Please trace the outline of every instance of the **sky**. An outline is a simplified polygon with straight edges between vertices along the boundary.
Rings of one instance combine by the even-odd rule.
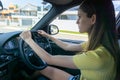
[[[26,4],[29,3],[34,4],[32,5],[40,6],[40,5],[42,1],[43,0],[1,0],[3,4],[4,8],[9,8],[7,7],[11,4],[16,4],[20,6],[21,7]]]

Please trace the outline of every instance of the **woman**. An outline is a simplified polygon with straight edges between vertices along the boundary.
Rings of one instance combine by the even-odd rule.
[[[119,50],[115,35],[115,18],[113,5],[111,1],[112,0],[108,0],[107,2],[104,0],[106,2],[97,2],[89,0],[84,0],[80,5],[78,12],[78,18],[77,22],[79,30],[79,32],[83,33],[86,32],[88,33],[88,41],[81,44],[69,44],[61,41],[53,37],[41,30],[38,31],[39,34],[50,39],[57,44],[57,45],[65,50],[74,51],[78,51],[80,52],[72,56],[63,55],[65,56],[59,55],[60,56],[51,55],[44,50],[35,43],[31,37],[31,35],[30,31],[25,31],[20,34],[20,36],[36,53],[39,56],[49,64],[52,65],[64,67],[76,69],[80,69],[81,71],[80,79],[78,80],[115,80],[116,74],[118,70],[117,70],[118,65],[117,65],[120,58],[119,59],[119,54],[118,50]],[[77,77],[63,71],[59,69],[49,66],[44,69],[36,73],[40,73],[52,80],[76,80]]]

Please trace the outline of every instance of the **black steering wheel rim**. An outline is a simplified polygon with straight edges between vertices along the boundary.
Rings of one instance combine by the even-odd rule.
[[[47,63],[39,57],[37,55],[29,46],[27,43],[25,43],[21,38],[20,43],[20,49],[21,57],[23,61],[30,69],[37,70],[41,70],[47,67]],[[50,45],[46,47],[50,47],[50,51],[51,49],[52,51],[51,46],[48,39],[44,37],[40,36],[38,33],[34,31],[34,32],[31,31],[32,36],[33,40],[37,43],[38,39],[34,39],[36,38],[33,38],[37,36],[33,34],[35,34],[39,35],[39,38],[40,37],[45,39],[46,41],[46,43],[44,43]],[[37,65],[35,64],[34,63],[34,62],[38,64]],[[38,42],[39,46],[42,46],[39,44]],[[43,46],[42,48],[44,49]],[[37,37],[38,38],[38,36]]]

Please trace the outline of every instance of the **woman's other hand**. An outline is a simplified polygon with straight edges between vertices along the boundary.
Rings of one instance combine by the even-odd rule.
[[[50,35],[46,33],[46,32],[42,30],[38,30],[38,33],[44,37],[49,38],[50,36]]]

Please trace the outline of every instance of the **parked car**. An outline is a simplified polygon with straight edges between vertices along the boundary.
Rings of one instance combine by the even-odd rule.
[[[48,65],[42,60],[36,56],[34,52],[19,36],[20,33],[22,32],[21,29],[18,31],[19,27],[16,31],[12,31],[3,33],[0,33],[0,80],[29,80],[28,78],[37,70],[41,70],[45,67]],[[33,39],[37,42],[36,43],[48,52],[53,55],[58,55],[62,53],[62,55],[69,55],[66,53],[71,53],[72,56],[74,53],[75,52],[66,51],[57,46],[56,44],[47,38],[45,38],[41,36],[36,33],[37,30],[43,30],[52,35],[59,38],[60,39],[66,42],[73,43],[80,43],[86,40],[81,39],[83,40],[76,39],[78,40],[72,40],[71,35],[70,38],[66,38],[66,36],[62,38],[58,36],[59,32],[59,28],[56,25],[52,23],[55,19],[57,17],[65,11],[69,9],[79,5],[80,4],[82,0],[69,0],[71,1],[65,0],[68,2],[51,2],[51,0],[44,0],[48,3],[52,5],[51,9],[31,28],[28,28],[31,30]],[[71,69],[60,67],[54,66],[56,67],[66,71],[74,75],[80,74],[78,69]],[[118,39],[120,39],[120,11],[117,15],[116,19],[116,23],[117,27]],[[48,80],[47,78],[42,75],[40,75],[36,80],[40,79],[41,80]],[[70,25],[67,25],[64,27],[68,26]],[[11,28],[10,26],[9,29]],[[79,37],[78,34],[77,36]],[[86,37],[86,34],[85,35]],[[73,38],[73,35],[72,36]]]

